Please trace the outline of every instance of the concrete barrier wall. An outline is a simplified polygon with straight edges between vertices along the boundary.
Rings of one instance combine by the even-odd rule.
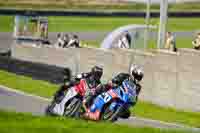
[[[128,72],[128,69],[131,62],[142,65],[144,68],[145,74],[144,79],[142,83],[143,88],[140,97],[142,100],[149,101],[156,104],[163,106],[176,107],[174,108],[197,111],[200,111],[200,102],[198,102],[200,98],[200,69],[200,63],[199,61],[200,53],[198,52],[189,51],[185,49],[181,49],[178,54],[171,53],[164,51],[157,51],[153,50],[149,51],[129,50],[116,50],[118,49],[108,50],[87,48],[75,49],[66,49],[44,48],[37,48],[29,46],[19,45],[13,45],[12,50],[12,57],[23,60],[44,63],[51,65],[56,65],[62,67],[69,67],[75,72],[74,74],[85,71],[89,71],[90,68],[94,65],[100,65],[104,67],[104,74],[103,79],[108,80],[110,79],[119,72]]]
[[[177,67],[179,71],[178,76],[178,80],[177,78],[178,84],[178,94],[176,101],[176,106],[178,107],[182,106],[186,108],[195,108],[195,110],[199,111],[200,109],[200,101],[199,103],[200,95],[200,61],[199,63],[200,56],[200,52],[198,51],[187,49],[181,49],[180,51],[180,55],[182,56],[177,56]]]

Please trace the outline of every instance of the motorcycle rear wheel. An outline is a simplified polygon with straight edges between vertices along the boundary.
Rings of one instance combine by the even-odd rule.
[[[50,105],[49,104],[45,110],[45,115],[50,116],[57,116],[53,113],[52,112],[53,108],[55,107],[56,103],[54,100]]]

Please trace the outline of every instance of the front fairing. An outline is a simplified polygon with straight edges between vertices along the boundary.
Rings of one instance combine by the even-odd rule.
[[[128,99],[128,93],[126,93],[124,89],[120,86],[120,87],[117,88],[113,90],[117,95],[117,98],[124,102],[126,102]]]
[[[114,90],[117,95],[119,99],[125,103],[131,103],[135,102],[137,94],[136,96],[136,86],[132,81],[126,80],[122,83],[122,85],[115,89]]]
[[[101,111],[104,105],[110,102],[110,101],[114,99],[119,99],[117,100],[111,104],[110,109],[112,108],[113,109],[117,106],[128,106],[135,101],[136,97],[136,86],[135,84],[131,84],[128,80],[125,80],[121,86],[112,89],[107,92],[103,93],[97,97],[94,101],[94,103],[91,108],[91,112],[95,112],[93,111],[97,110]]]

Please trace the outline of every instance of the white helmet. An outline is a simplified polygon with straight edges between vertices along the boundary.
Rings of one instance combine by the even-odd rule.
[[[141,81],[144,75],[144,73],[142,67],[141,67],[137,65],[131,65],[130,72],[131,77],[134,81],[135,78],[137,81]]]

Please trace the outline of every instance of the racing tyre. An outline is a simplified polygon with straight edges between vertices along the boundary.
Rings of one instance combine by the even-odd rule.
[[[123,107],[119,106],[114,110],[113,111],[109,109],[109,106],[107,106],[101,116],[101,120],[106,121],[114,122],[117,121],[117,120],[122,109],[122,108]]]
[[[56,102],[53,101],[49,106],[48,104],[48,106],[45,110],[45,115],[50,116],[54,116],[56,115],[52,113],[52,111],[55,106]]]
[[[70,101],[67,105],[66,103],[64,114],[64,115],[70,117],[77,117],[80,109],[82,105],[82,101],[81,100],[77,98],[74,98],[71,100]]]

